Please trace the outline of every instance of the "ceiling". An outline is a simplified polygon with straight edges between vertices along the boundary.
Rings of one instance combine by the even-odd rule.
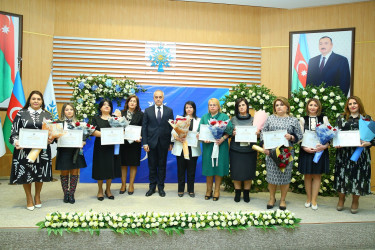
[[[277,8],[286,9],[293,9],[311,7],[323,6],[350,3],[370,1],[371,0],[174,0],[177,1],[183,1],[211,3],[226,4],[239,5],[243,5],[261,7]]]

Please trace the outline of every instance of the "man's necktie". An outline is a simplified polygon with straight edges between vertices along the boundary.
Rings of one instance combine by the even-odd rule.
[[[160,111],[161,107],[157,107],[158,109],[157,116],[157,120],[160,125],[161,122],[161,109]]]
[[[322,61],[319,68],[320,68],[320,71],[322,71],[324,67],[325,63],[325,57],[323,57]]]

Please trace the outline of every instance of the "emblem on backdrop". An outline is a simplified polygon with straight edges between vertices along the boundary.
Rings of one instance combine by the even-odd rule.
[[[171,61],[176,58],[176,44],[174,43],[165,43],[147,42],[145,45],[145,55],[146,61],[149,61],[148,65],[151,67],[157,67],[157,72],[164,72],[164,67],[171,67]]]

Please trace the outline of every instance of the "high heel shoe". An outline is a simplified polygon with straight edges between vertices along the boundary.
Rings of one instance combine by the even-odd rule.
[[[113,195],[109,196],[108,197],[107,191],[106,189],[105,194],[108,199],[114,200],[114,196]]]
[[[34,204],[35,208],[41,208],[42,206],[42,204],[35,204],[35,206]]]
[[[99,201],[103,201],[104,199],[104,197],[97,197],[97,198]]]
[[[339,211],[345,210],[344,209],[344,207],[345,199],[344,197],[343,204],[342,206],[339,206],[340,201],[339,199],[339,203],[338,203],[336,208],[338,212]]]
[[[33,207],[26,207],[27,210],[32,211],[35,209],[35,206],[31,206]]]
[[[286,206],[283,206],[279,205],[279,209],[284,211],[285,209],[286,211]],[[280,205],[282,201],[283,200],[280,200]],[[285,200],[284,202],[286,203]]]
[[[274,206],[276,202],[276,198],[274,201],[274,204],[270,205],[271,204],[267,204],[267,209],[272,209]]]
[[[216,197],[214,195],[213,200],[214,201],[218,201],[220,196]]]
[[[212,198],[213,192],[211,190],[211,193],[208,197],[206,194],[205,199],[206,200],[208,200]]]
[[[125,190],[122,191],[120,188],[119,194],[124,194],[126,192],[126,188],[125,186]]]

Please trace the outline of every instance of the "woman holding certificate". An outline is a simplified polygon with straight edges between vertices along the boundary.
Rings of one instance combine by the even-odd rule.
[[[63,202],[74,204],[75,202],[74,194],[76,189],[79,177],[79,168],[85,168],[86,166],[85,158],[82,154],[78,154],[77,158],[74,157],[76,153],[81,148],[63,147],[57,147],[56,164],[56,169],[61,171],[60,179],[64,195]],[[62,108],[60,118],[63,124],[64,130],[72,129],[77,121],[76,116],[76,111],[74,105],[69,103],[65,103]],[[83,142],[82,147],[84,146],[85,142]]]
[[[52,169],[51,150],[49,145],[54,140],[48,138],[48,144],[46,149],[42,149],[35,161],[31,162],[26,158],[32,149],[30,148],[20,148],[20,139],[24,140],[24,138],[20,138],[20,133],[21,129],[26,129],[41,130],[43,119],[52,119],[51,114],[45,110],[45,106],[42,93],[38,91],[34,90],[30,94],[24,107],[20,110],[19,110],[14,119],[9,140],[9,142],[15,146],[13,153],[12,165],[10,179],[10,184],[22,184],[26,195],[27,204],[26,208],[31,211],[36,207],[38,208],[42,207],[40,195],[43,183],[44,182],[50,182],[52,179]],[[31,191],[31,185],[35,181],[35,191],[34,200]]]
[[[206,140],[204,142],[202,145],[203,152],[202,153],[202,173],[206,178],[206,191],[205,200],[210,200],[213,196],[213,201],[219,200],[220,192],[220,187],[222,180],[223,176],[228,175],[229,171],[229,163],[228,138],[232,133],[233,128],[230,120],[227,125],[221,138],[215,140],[214,142]],[[215,98],[211,98],[208,103],[208,113],[202,116],[199,126],[198,131],[201,131],[201,125],[208,125],[210,119],[215,119],[218,121],[228,121],[229,117],[225,114],[221,112],[219,100]],[[219,149],[218,158],[212,158],[212,154],[214,147],[215,142],[216,143]],[[214,175],[215,177],[215,190],[213,195],[213,185]]]
[[[97,198],[100,202],[104,200],[104,193],[108,199],[115,199],[111,191],[111,187],[112,179],[121,176],[120,160],[120,156],[114,154],[114,145],[101,145],[101,129],[111,127],[108,120],[111,116],[113,108],[111,100],[105,98],[100,101],[99,106],[99,115],[93,117],[92,125],[96,126],[96,129],[93,134],[96,137],[94,145],[93,157],[92,166],[92,178],[98,181],[98,191]],[[106,180],[106,189],[103,193],[103,180]]]
[[[277,97],[273,103],[273,110],[274,114],[268,117],[262,131],[261,138],[263,140],[265,136],[265,132],[271,132],[286,131],[283,137],[286,141],[285,142],[289,147],[301,140],[303,136],[298,119],[291,116],[290,113],[290,105],[287,99],[283,97]],[[279,207],[279,209],[284,210],[286,209],[286,203],[285,199],[289,188],[293,163],[293,160],[287,163],[285,168],[281,169],[270,156],[271,150],[275,150],[274,147],[267,149],[267,145],[269,142],[264,141],[265,153],[267,155],[266,160],[266,164],[268,188],[270,192],[270,198],[267,204],[267,209],[271,209],[274,207],[276,200],[275,196],[277,185],[280,185],[281,193],[281,197]],[[290,154],[294,157],[294,151],[291,147]]]
[[[346,194],[352,194],[351,214],[352,212],[354,214],[358,212],[359,202],[359,197],[366,195],[371,194],[371,164],[370,147],[375,145],[375,138],[369,142],[361,140],[361,145],[364,149],[356,163],[350,159],[357,147],[341,147],[337,146],[337,154],[335,166],[335,178],[334,187],[339,195],[339,200],[337,206],[337,211],[343,211]],[[344,109],[344,114],[340,115],[337,120],[337,125],[340,130],[344,131],[355,130],[359,130],[360,119],[364,119],[369,121],[372,120],[370,116],[366,115],[365,109],[359,97],[353,96],[347,99]]]
[[[314,145],[308,146],[304,146],[304,139],[301,148],[299,158],[299,162],[298,169],[300,173],[305,175],[304,178],[305,188],[307,196],[307,199],[305,203],[306,208],[310,207],[314,210],[318,210],[317,199],[321,182],[321,174],[329,174],[329,154],[328,149],[329,143],[323,145],[314,141],[315,147]],[[314,98],[308,100],[306,107],[306,114],[308,115],[300,119],[301,130],[308,134],[311,131],[315,131],[316,126],[318,123],[323,124],[328,124],[328,117],[321,115],[322,106],[319,100]],[[321,157],[317,163],[313,162],[314,157],[316,152],[321,152],[319,151],[324,151]]]
[[[134,193],[134,182],[137,171],[137,167],[140,166],[141,150],[141,138],[138,140],[129,142],[127,139],[124,143],[120,145],[121,161],[121,179],[122,185],[120,189],[120,194],[124,194],[126,190],[126,182],[128,169],[128,165],[130,168],[129,181],[129,185],[128,194],[131,195]],[[140,107],[139,103],[139,99],[136,95],[132,95],[127,98],[124,108],[121,112],[116,109],[115,114],[118,117],[124,116],[128,121],[129,125],[138,126],[142,127],[143,113]]]
[[[251,182],[255,176],[257,156],[257,152],[252,149],[250,143],[246,142],[236,142],[237,137],[240,138],[240,134],[238,134],[239,128],[245,126],[253,126],[253,117],[249,113],[249,106],[248,102],[245,98],[241,98],[236,101],[235,106],[235,116],[231,120],[234,128],[233,131],[233,137],[230,144],[230,171],[231,177],[233,181],[235,190],[235,194],[234,201],[239,203],[241,195],[241,182],[244,182],[243,198],[245,202],[250,202],[249,194],[251,186]],[[259,133],[255,128],[254,132],[255,140],[256,142],[257,136],[255,132]]]
[[[187,191],[190,197],[195,197],[194,188],[195,176],[197,160],[201,154],[201,150],[200,146],[197,140],[197,146],[188,146],[189,152],[189,159],[185,159],[183,153],[183,141],[188,139],[186,138],[180,138],[176,132],[172,129],[172,140],[174,144],[172,151],[172,154],[176,156],[177,162],[178,188],[178,196],[183,198],[185,187],[185,180],[187,174]],[[196,104],[192,101],[187,101],[184,106],[183,117],[190,119],[189,131],[193,131],[196,132],[198,128],[201,119],[196,116]]]

